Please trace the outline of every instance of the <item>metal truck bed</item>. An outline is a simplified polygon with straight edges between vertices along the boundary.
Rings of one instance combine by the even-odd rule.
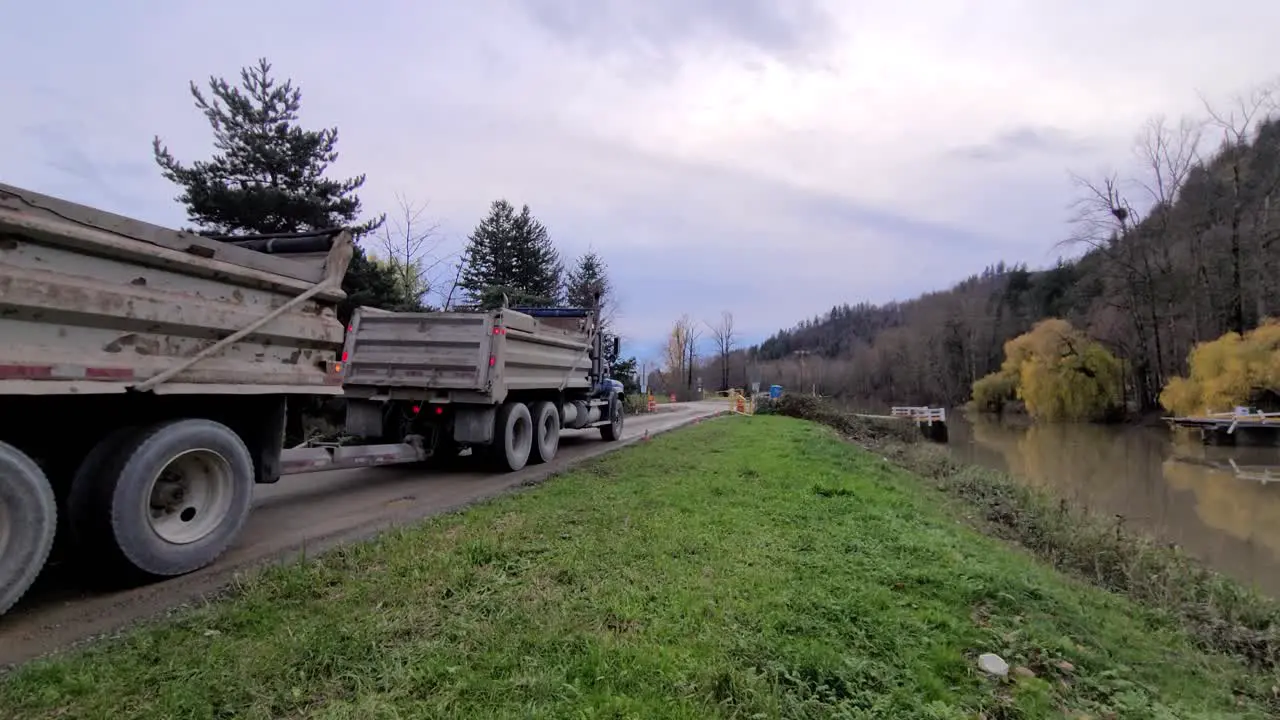
[[[511,309],[483,312],[394,313],[362,307],[356,311],[344,351],[344,383],[348,397],[386,397],[441,402],[501,403],[510,391],[553,389],[580,390],[592,387],[589,376],[591,341],[589,328],[565,327],[563,322],[545,321]]]
[[[339,287],[354,248],[349,232],[337,230],[300,237],[226,241],[167,229],[0,183],[0,395],[116,393],[130,388],[165,393],[282,393],[341,394],[340,378],[329,364],[343,345],[343,328],[336,318],[336,304],[345,296]]]

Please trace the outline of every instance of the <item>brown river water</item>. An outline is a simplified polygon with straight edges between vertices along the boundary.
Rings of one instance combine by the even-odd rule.
[[[958,459],[1004,472],[1097,514],[1122,518],[1126,527],[1180,547],[1217,570],[1274,597],[1280,597],[1280,447],[1208,447],[1195,440],[1177,438],[1161,427],[1060,424],[1017,425],[949,412],[949,449]]]

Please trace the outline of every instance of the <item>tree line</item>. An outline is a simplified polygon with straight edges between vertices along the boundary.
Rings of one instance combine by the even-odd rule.
[[[739,340],[732,311],[723,310],[715,320],[696,321],[687,314],[682,315],[672,326],[657,362],[647,373],[646,384],[650,392],[657,394],[674,394],[681,400],[697,397],[700,391],[716,391],[745,386],[736,370],[735,360],[739,354]],[[708,339],[711,351],[704,356]]]
[[[1139,131],[1135,144],[1139,170],[1128,176],[1074,177],[1078,192],[1069,236],[1056,243],[1073,257],[1036,271],[1022,264],[997,263],[947,289],[900,303],[841,305],[736,353],[730,363],[743,384],[753,377],[863,402],[957,405],[971,398],[975,382],[1001,370],[1006,361],[1006,344],[1050,318],[1061,319],[1116,359],[1118,403],[1125,411],[1142,412],[1159,408],[1163,390],[1188,372],[1193,349],[1228,334],[1242,338],[1280,310],[1280,118],[1280,93],[1270,84],[1234,99],[1227,107],[1205,106],[1203,116],[1178,120],[1152,119]]]
[[[357,246],[342,287],[348,296],[339,308],[339,319],[345,324],[356,307],[368,306],[397,311],[467,308],[488,309],[504,305],[542,307],[566,304],[589,309],[599,303],[601,330],[611,337],[616,308],[606,262],[595,250],[587,250],[567,268],[547,228],[525,204],[518,209],[506,199],[493,200],[488,213],[471,232],[460,258],[443,253],[439,226],[428,219],[425,206],[398,196],[395,212],[366,219],[359,193],[367,178],[363,174],[343,179],[330,178],[327,170],[337,159],[338,129],[305,130],[299,123],[302,93],[292,80],[278,81],[268,60],[264,59],[241,70],[238,85],[214,76],[208,82],[208,96],[194,81],[188,86],[196,107],[205,116],[213,133],[213,157],[186,165],[176,159],[158,135],[153,142],[153,155],[164,177],[182,189],[176,199],[185,207],[192,231],[214,236],[291,233],[346,227],[357,237]],[[604,342],[613,376],[634,386],[636,359],[611,356],[612,342]]]

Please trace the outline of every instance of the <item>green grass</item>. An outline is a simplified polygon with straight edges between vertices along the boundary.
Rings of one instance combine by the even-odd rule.
[[[0,681],[0,717],[71,717],[298,717],[843,718],[1267,717],[1274,680],[1225,655],[1198,652],[1176,619],[1065,576],[960,521],[931,484],[839,439],[828,429],[785,417],[739,417],[706,423],[630,448],[532,490],[295,565],[262,572],[228,599],[64,657],[31,664]],[[981,675],[974,662],[980,652],[994,652],[1035,675],[999,681]]]

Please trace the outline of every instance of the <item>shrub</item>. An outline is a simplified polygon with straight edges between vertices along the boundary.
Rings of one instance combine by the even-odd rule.
[[[643,393],[626,394],[623,399],[624,413],[628,415],[649,414],[647,398]]]
[[[1177,414],[1191,415],[1213,410],[1225,411],[1239,405],[1254,404],[1267,395],[1274,395],[1280,388],[1280,321],[1268,318],[1258,327],[1242,336],[1231,331],[1215,340],[1196,345],[1189,355],[1189,376],[1172,378],[1160,394],[1160,405]]]
[[[978,409],[1001,408],[1008,399],[1011,384],[1015,395],[1025,403],[1028,413],[1037,419],[1079,421],[1097,421],[1113,418],[1121,407],[1122,365],[1108,350],[1061,319],[1049,318],[1038,323],[1028,332],[1005,343],[1005,358],[999,372],[977,380],[972,390],[975,405]]]
[[[1000,413],[1006,405],[1016,400],[1017,392],[1017,376],[1002,370],[992,373],[974,382],[972,389],[972,405],[974,409],[981,412]]]

